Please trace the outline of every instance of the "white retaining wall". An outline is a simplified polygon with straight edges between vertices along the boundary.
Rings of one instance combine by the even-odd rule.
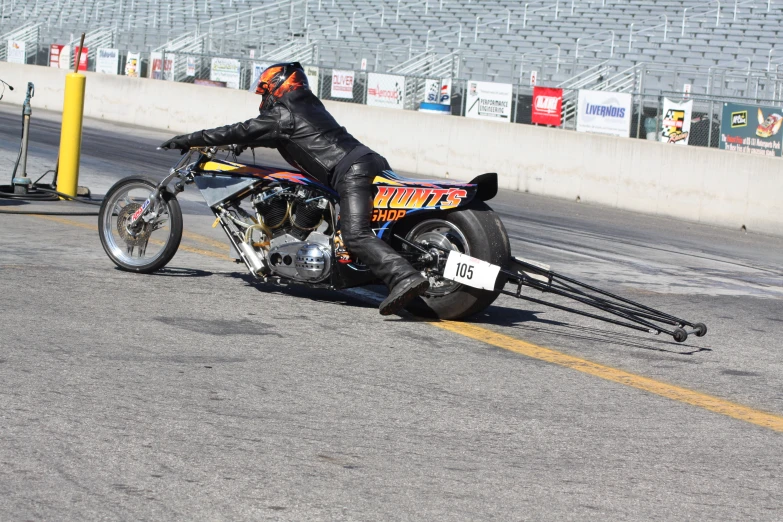
[[[643,140],[618,138],[524,125],[508,124],[326,101],[326,105],[338,121],[363,142],[386,157],[395,169],[430,176],[466,180],[484,172],[499,172],[501,187],[549,196],[573,199],[652,214],[657,214],[735,228],[744,225],[751,231],[783,235],[783,160],[695,147],[679,147]],[[259,97],[244,91],[85,72],[87,77],[85,116],[184,133],[252,118],[257,112]],[[6,92],[5,102],[22,104],[26,82],[33,81],[37,87],[33,107],[62,111],[65,70],[0,62],[0,77],[17,88]]]

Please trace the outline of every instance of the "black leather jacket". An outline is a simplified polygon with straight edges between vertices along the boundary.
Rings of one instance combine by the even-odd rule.
[[[337,123],[318,98],[310,90],[298,90],[286,93],[269,107],[260,112],[258,117],[242,122],[217,128],[203,130],[190,134],[187,138],[191,146],[231,145],[236,144],[254,147],[276,148],[287,162],[334,188],[341,177],[358,158],[374,152],[362,144]]]

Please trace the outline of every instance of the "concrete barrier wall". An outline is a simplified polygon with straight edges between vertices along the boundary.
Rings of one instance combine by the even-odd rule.
[[[386,157],[395,169],[429,176],[467,179],[484,172],[498,172],[502,188],[593,203],[735,228],[745,225],[748,230],[783,235],[783,160],[693,147],[678,147],[642,140],[626,139],[530,126],[499,123],[327,101],[326,105],[340,123],[346,126],[356,137]],[[242,91],[92,73],[88,73],[85,116],[167,130],[177,134],[247,119],[256,115],[259,97]],[[4,101],[21,105],[27,80],[36,84],[35,107],[61,111],[65,71],[43,67],[0,63],[0,77],[17,88],[13,93],[7,91]]]

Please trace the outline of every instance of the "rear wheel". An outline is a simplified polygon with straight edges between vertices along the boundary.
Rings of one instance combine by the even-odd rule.
[[[498,216],[484,202],[476,202],[465,208],[442,213],[426,214],[414,222],[407,224],[405,229],[397,232],[408,241],[417,244],[424,243],[436,245],[441,249],[457,251],[499,266],[505,266],[510,256],[510,248],[507,233]],[[424,296],[412,302],[406,309],[418,316],[445,319],[461,319],[477,313],[491,305],[498,296],[502,283],[497,287],[497,291],[483,290],[465,286],[441,277],[430,277],[431,288]],[[400,249],[410,255],[414,248],[401,244]]]
[[[124,270],[141,273],[149,273],[164,267],[174,256],[180,244],[182,233],[182,213],[176,198],[165,192],[161,196],[161,201],[157,217],[149,221],[139,220],[131,226],[132,217],[144,204],[157,185],[153,180],[144,177],[132,176],[121,180],[114,185],[105,196],[99,214],[99,232],[102,245],[106,253],[118,267]]]

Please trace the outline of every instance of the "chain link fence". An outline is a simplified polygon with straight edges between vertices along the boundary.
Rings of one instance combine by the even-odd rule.
[[[338,102],[381,106],[407,110],[423,110],[422,103],[441,105],[439,113],[465,117],[470,111],[468,104],[470,85],[477,83],[471,78],[441,78],[402,74],[374,73],[377,64],[360,63],[368,70],[343,70],[333,66],[305,65],[312,89],[320,99]],[[657,90],[653,92],[633,93],[630,138],[661,141],[664,103],[667,98],[675,103],[692,102],[689,146],[720,148],[721,122],[724,103],[753,104],[776,107],[783,106],[782,100],[739,97]],[[261,71],[278,60],[271,58],[228,57],[186,52],[139,53],[137,75],[155,80],[184,82],[247,90],[252,90]],[[517,124],[533,124],[531,118],[534,103],[533,90],[526,76],[517,78],[515,83],[505,84],[510,90],[510,102],[499,120]],[[561,129],[576,130],[578,89],[563,89]],[[27,63],[48,64],[48,46],[30,54]],[[119,51],[118,74],[124,74],[127,52]],[[96,70],[95,59],[90,59],[87,70]],[[448,81],[448,92],[442,92],[441,84]]]

